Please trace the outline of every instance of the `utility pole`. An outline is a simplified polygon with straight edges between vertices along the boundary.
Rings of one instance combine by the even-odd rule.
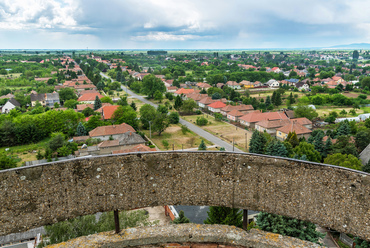
[[[234,153],[234,137],[232,143],[233,145],[233,149],[232,150]]]

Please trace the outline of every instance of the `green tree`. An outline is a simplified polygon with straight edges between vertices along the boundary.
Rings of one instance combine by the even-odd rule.
[[[86,136],[88,134],[84,126],[80,121],[77,127],[76,135],[79,136]]]
[[[326,235],[316,231],[316,225],[312,223],[305,221],[283,216],[264,212],[258,214],[256,223],[258,227],[265,231],[280,234],[284,236],[289,236],[297,238],[311,242],[319,244],[319,240]]]
[[[202,139],[200,144],[198,148],[198,150],[206,150],[207,148],[205,143],[203,139]]]
[[[329,164],[345,167],[357,170],[361,170],[362,166],[362,164],[360,160],[356,157],[350,154],[346,154],[334,153],[336,154],[328,155],[328,157],[324,159],[324,163]]]
[[[208,124],[208,121],[205,117],[201,116],[199,117],[197,117],[196,122],[196,124],[200,126],[204,126]]]
[[[299,143],[299,142],[297,134],[296,135],[295,131],[291,132],[289,132],[287,137],[285,141],[289,142],[292,146],[294,149]]]
[[[350,140],[350,136],[338,136],[337,139],[336,143],[333,146],[333,153],[350,154],[356,157],[358,157],[358,152],[356,147],[355,144],[351,143]]]
[[[364,77],[361,81],[361,85],[363,89],[366,87],[370,88],[370,77]]]
[[[183,103],[183,101],[180,95],[177,95],[175,99],[174,109],[175,108],[177,110],[179,110],[181,107]]]
[[[359,52],[356,50],[354,50],[353,53],[353,59],[357,60],[359,57]]]
[[[310,120],[314,120],[313,119],[318,117],[318,113],[312,108],[308,106],[299,104],[294,110],[294,113],[296,118],[305,117]]]
[[[356,245],[355,247],[358,248],[370,248],[370,242],[368,241],[363,240],[357,237],[356,236],[354,240]]]
[[[282,103],[281,94],[278,92],[277,91],[275,98],[274,105],[276,106],[280,106]]]
[[[94,114],[96,112],[94,110],[89,107],[86,107],[86,108],[82,110],[82,114],[86,117],[88,117]]]
[[[136,130],[138,129],[139,123],[137,116],[137,112],[133,110],[130,106],[119,106],[114,112],[112,116],[112,120],[113,120],[115,124],[120,124],[125,123],[131,126]]]
[[[102,107],[102,103],[98,96],[96,96],[94,103],[94,110],[96,110]]]
[[[363,171],[369,173],[370,173],[370,159],[362,168]]]
[[[162,133],[170,124],[169,118],[167,114],[168,113],[162,113],[158,111],[156,111],[155,119],[153,121],[152,130],[158,133],[158,134],[160,137]]]
[[[135,112],[137,109],[135,102],[132,101],[130,105],[130,106]]]
[[[178,124],[179,122],[180,117],[179,116],[178,112],[171,112],[169,115],[169,120],[171,124]]]
[[[100,99],[101,103],[109,103],[113,105],[113,101],[110,97],[106,96],[105,96]]]
[[[153,122],[153,121],[156,117],[156,108],[149,104],[144,104],[140,109],[140,120],[143,126],[141,126],[145,129],[149,129],[149,121]]]
[[[324,151],[322,155],[324,156],[322,157],[327,157],[329,153],[330,154],[331,154],[333,150],[333,145],[330,137],[329,136],[325,144]]]
[[[65,145],[65,138],[63,134],[59,133],[54,133],[56,134],[52,134],[52,137],[48,143],[48,148],[50,148],[52,152],[57,151],[57,149]]]
[[[211,206],[208,212],[208,216],[206,220],[205,219],[204,224],[215,224],[230,225],[238,227],[242,227],[243,216],[243,212],[239,209],[234,208],[224,207]]]
[[[190,223],[190,220],[185,216],[184,211],[181,210],[179,213],[179,217],[174,219],[172,222],[172,224],[179,224],[186,223]]]
[[[149,98],[153,98],[155,92],[158,91],[162,93],[166,91],[166,88],[163,82],[158,78],[151,74],[144,77],[142,83],[142,92],[148,96]]]
[[[271,104],[271,99],[269,95],[266,97],[265,105],[268,106],[272,105]]]
[[[74,89],[69,87],[65,88],[61,88],[59,92],[58,91],[60,100],[64,102],[68,100],[77,100],[78,97],[77,96]]]
[[[161,102],[163,99],[163,93],[161,91],[157,90],[154,94],[154,99]]]
[[[359,152],[360,152],[366,148],[370,143],[370,131],[369,129],[365,129],[367,130],[358,131],[355,137],[355,144]]]
[[[66,108],[75,109],[76,109],[77,103],[78,105],[78,101],[73,99],[72,99],[65,101],[63,106]]]
[[[182,106],[180,108],[180,112],[186,114],[191,114],[193,113],[195,108],[197,108],[197,104],[193,99],[189,99],[187,100],[186,100],[182,102]],[[176,102],[175,103],[176,105]]]
[[[249,152],[251,153],[264,154],[267,141],[265,137],[259,132],[256,130],[255,130],[252,135],[249,145]]]
[[[283,157],[287,157],[288,152],[286,148],[283,143],[277,140],[274,140],[268,144],[266,148],[266,155],[277,156]]]
[[[307,157],[308,161],[316,162],[320,162],[321,160],[321,156],[319,152],[314,149],[314,145],[306,142],[300,142],[298,146],[295,147],[293,151],[294,151],[295,156],[298,156],[298,158],[302,157],[304,155]]]

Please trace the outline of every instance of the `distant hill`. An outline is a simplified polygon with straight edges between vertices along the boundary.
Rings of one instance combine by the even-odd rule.
[[[330,48],[341,49],[339,48],[344,49],[370,49],[370,43],[354,43],[350,44],[344,45],[339,45],[328,47]]]

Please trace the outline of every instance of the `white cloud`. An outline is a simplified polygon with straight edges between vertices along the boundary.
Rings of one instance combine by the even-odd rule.
[[[150,32],[149,34],[141,36],[135,36],[131,37],[131,40],[138,41],[183,41],[197,39],[201,38],[200,36],[194,35],[179,35],[163,32]]]

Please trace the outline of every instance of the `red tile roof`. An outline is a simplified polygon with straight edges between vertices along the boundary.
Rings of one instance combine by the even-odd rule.
[[[194,89],[189,89],[181,88],[174,93],[180,95],[183,94],[188,94],[194,92]]]
[[[214,102],[208,105],[209,108],[220,109],[226,106],[226,104],[221,101],[218,101]]]
[[[121,150],[113,151],[112,154],[128,153],[133,152],[139,152],[156,151],[156,148],[151,148],[142,144],[141,144],[134,146],[134,147]]]
[[[104,136],[111,135],[122,134],[130,131],[132,132],[136,132],[133,127],[125,123],[123,123],[119,125],[101,126],[96,128],[89,132],[89,136],[91,137]]]
[[[288,117],[282,112],[268,112],[262,113],[259,111],[254,111],[256,112],[252,112],[245,115],[240,118],[239,119],[249,123],[255,123],[264,120],[273,120],[284,119],[288,119]]]
[[[77,101],[95,101],[97,95],[98,96],[100,100],[103,96],[101,94],[97,93],[86,93],[79,97]]]
[[[312,131],[305,127],[293,120],[290,124],[284,126],[277,129],[276,130],[281,132],[287,134],[290,132],[294,132],[298,135],[301,134],[305,134],[312,133]]]
[[[228,113],[228,115],[238,117],[240,117],[244,115],[244,113],[242,113],[239,111],[235,109],[231,111]]]
[[[116,111],[119,106],[120,105],[113,105],[109,106],[104,106],[98,109],[97,111],[101,113],[102,113],[102,114],[104,118],[104,120],[106,120],[111,119],[114,112],[115,111]]]

